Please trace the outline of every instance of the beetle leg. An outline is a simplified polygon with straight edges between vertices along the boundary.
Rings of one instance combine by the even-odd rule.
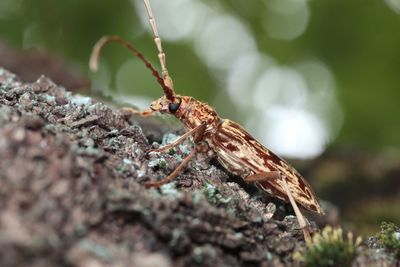
[[[303,232],[304,238],[306,242],[311,242],[310,232],[309,232],[308,228],[308,224],[305,219],[297,205],[293,197],[287,182],[286,179],[287,178],[283,175],[281,178],[283,182],[283,185],[285,189],[288,196],[290,202],[296,215],[299,225]]]
[[[191,159],[197,152],[204,153],[208,148],[202,143],[198,143],[202,140],[206,127],[206,123],[202,123],[202,124],[194,128],[182,136],[176,141],[175,141],[171,147],[173,147],[177,141],[183,142],[179,139],[183,139],[192,134],[194,134],[194,142],[197,143],[195,147],[191,152],[178,166],[172,173],[162,180],[146,182],[145,185],[147,188],[154,187],[159,187],[162,185],[170,182],[176,178]],[[161,148],[160,149],[164,150],[168,145]]]
[[[139,111],[135,109],[128,107],[124,107],[120,109],[125,113],[123,114],[130,115],[137,115],[141,116],[146,117],[153,115],[157,112],[156,111],[149,109],[143,111]]]
[[[195,143],[197,143],[203,136],[204,132],[206,128],[206,124],[204,123],[203,123],[190,130],[178,138],[178,139],[171,143],[157,149],[150,149],[146,151],[146,153],[155,152],[160,152],[165,151],[176,146],[180,144],[188,137],[192,135],[196,136],[194,138]]]
[[[270,171],[272,172],[259,173],[251,175],[248,176],[244,178],[244,181],[249,183],[250,182],[257,182],[269,180],[277,180],[281,178],[281,175],[279,171]]]
[[[279,171],[272,171],[270,172],[260,173],[254,174],[244,178],[245,183],[246,182],[257,182],[269,180],[274,180],[281,179],[283,183],[284,190],[285,190],[294,211],[299,224],[300,229],[302,229],[304,237],[306,242],[309,242],[311,239],[310,234],[308,228],[308,224],[306,221],[293,197],[289,187],[286,180],[286,176],[281,174]]]
[[[155,187],[155,188],[159,187],[164,184],[168,183],[172,181],[179,175],[182,170],[196,153],[197,152],[195,148],[179,165],[172,173],[165,178],[161,180],[157,181],[154,181],[146,182],[145,185],[147,188]]]

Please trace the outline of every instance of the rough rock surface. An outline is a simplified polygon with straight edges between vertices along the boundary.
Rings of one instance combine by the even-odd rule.
[[[176,181],[160,188],[147,190],[142,184],[146,180],[160,179],[172,171],[189,151],[191,146],[190,141],[167,153],[153,153],[146,155],[144,151],[159,144],[147,140],[169,142],[174,135],[162,135],[167,128],[164,123],[153,119],[154,127],[144,133],[133,118],[129,119],[121,112],[89,98],[73,95],[43,76],[33,83],[23,83],[14,75],[0,68],[0,266],[227,266],[285,266],[293,264],[292,254],[303,242],[294,217],[287,214],[284,204],[256,194],[252,197],[217,166],[211,164],[200,155]]]
[[[146,156],[143,152],[151,147],[139,126],[129,122],[120,111],[114,110],[87,97],[74,96],[43,76],[33,83],[22,83],[12,74],[2,69],[0,75],[0,175],[1,179],[0,248],[0,266],[23,265],[80,265],[94,263],[99,265],[142,266],[235,266],[261,264],[278,266],[291,261],[291,253],[300,242],[301,232],[296,230],[295,220],[291,215],[283,220],[270,219],[275,206],[250,197],[240,186],[232,182],[220,183],[228,178],[224,172],[199,158],[183,173],[178,181],[164,186],[159,190],[146,190],[140,183],[149,179],[159,179],[173,170],[190,148],[190,143],[168,153]]]

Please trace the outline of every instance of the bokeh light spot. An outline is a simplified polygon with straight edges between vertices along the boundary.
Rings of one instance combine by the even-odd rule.
[[[327,142],[327,130],[322,120],[313,114],[303,109],[290,108],[286,106],[272,106],[263,112],[257,119],[253,119],[249,124],[249,127],[256,129],[258,138],[264,144],[274,152],[286,157],[295,158],[312,158],[322,153]],[[262,132],[265,134],[260,134]]]
[[[195,37],[195,47],[201,59],[205,61],[208,66],[218,69],[229,69],[237,57],[248,52],[255,50],[255,45],[254,40],[249,32],[242,23],[241,23],[234,17],[227,15],[219,15],[217,16],[212,16],[209,18],[200,34]]]
[[[303,34],[307,27],[309,21],[310,13],[308,5],[303,1],[294,1],[282,0],[280,4],[276,1],[272,1],[273,5],[268,5],[264,16],[263,27],[270,37],[275,39],[282,40],[291,40],[296,38]]]
[[[385,3],[395,12],[400,15],[400,0],[385,0]]]
[[[159,33],[163,40],[168,41],[177,41],[188,37],[194,30],[202,14],[201,13],[203,5],[196,1],[176,0],[172,1],[158,0],[153,0],[151,3],[154,15],[156,19],[157,26]],[[150,33],[151,31],[146,11],[142,1],[131,0],[136,8],[138,16],[140,17],[142,24]]]

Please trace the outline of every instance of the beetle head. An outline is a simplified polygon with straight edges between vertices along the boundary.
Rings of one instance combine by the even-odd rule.
[[[177,96],[174,96],[173,101],[172,101],[165,96],[165,95],[160,98],[156,100],[151,103],[150,107],[153,111],[157,111],[163,114],[166,113],[174,115],[178,110],[181,104],[181,97]]]

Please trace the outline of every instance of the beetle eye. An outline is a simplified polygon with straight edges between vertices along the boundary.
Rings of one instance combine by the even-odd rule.
[[[178,110],[179,107],[181,102],[180,101],[177,103],[169,103],[168,109],[169,107],[169,112],[173,114],[174,113]]]

